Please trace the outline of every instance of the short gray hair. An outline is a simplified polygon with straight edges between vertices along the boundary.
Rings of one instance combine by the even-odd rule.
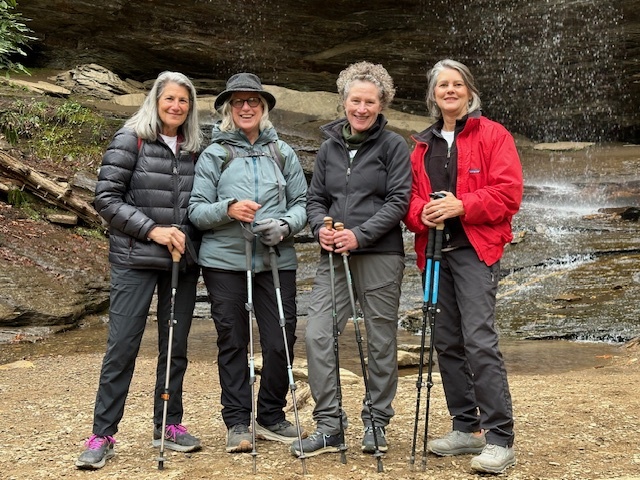
[[[341,101],[344,102],[348,96],[351,86],[354,81],[367,81],[373,83],[379,89],[379,98],[382,108],[386,107],[392,102],[395,95],[395,90],[393,80],[386,69],[381,65],[363,61],[351,65],[341,72],[336,82]]]
[[[231,103],[231,95],[222,106],[220,112],[221,118],[221,122],[219,127],[220,131],[227,132],[231,132],[239,130],[233,120],[233,116]],[[261,101],[263,108],[263,112],[259,126],[260,131],[273,127],[272,123],[269,118],[269,106],[267,100],[262,95],[258,95]]]
[[[442,113],[436,102],[434,93],[438,76],[444,69],[452,69],[458,71],[461,75],[465,84],[469,90],[471,95],[471,99],[468,106],[468,113],[480,109],[481,103],[479,92],[475,84],[475,80],[468,67],[460,62],[450,59],[445,59],[436,63],[427,75],[428,83],[426,98],[426,104],[430,115],[437,119],[442,118]]]
[[[190,152],[199,152],[203,137],[198,118],[197,97],[196,90],[192,82],[183,74],[178,72],[164,71],[158,76],[140,108],[130,119],[126,121],[125,126],[134,130],[139,138],[148,141],[156,141],[162,130],[162,124],[158,112],[157,104],[167,84],[172,83],[185,87],[189,93],[189,109],[186,120],[181,127],[181,131],[184,138],[181,148]]]

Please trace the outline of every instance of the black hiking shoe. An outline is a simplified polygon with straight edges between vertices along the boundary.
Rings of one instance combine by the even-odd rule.
[[[226,452],[231,453],[248,452],[252,451],[253,446],[252,441],[252,436],[249,432],[248,426],[244,424],[237,424],[228,429],[227,438]]]
[[[344,437],[340,433],[333,435],[327,435],[318,431],[316,431],[306,438],[302,440],[302,446],[300,446],[300,442],[296,439],[291,445],[290,450],[294,456],[299,457],[303,451],[305,455],[309,457],[319,455],[325,453],[338,452],[340,451],[340,447],[344,442]]]
[[[364,435],[362,441],[362,452],[367,453],[375,453],[376,449],[375,441],[373,431],[373,427],[369,426],[364,428]],[[381,452],[387,452],[388,448],[384,427],[375,427],[375,431],[378,445],[378,450]]]
[[[291,444],[298,436],[297,427],[287,420],[284,420],[272,426],[263,426],[256,422],[256,435],[258,439],[277,441],[288,444]],[[306,439],[307,433],[301,429],[301,437]]]

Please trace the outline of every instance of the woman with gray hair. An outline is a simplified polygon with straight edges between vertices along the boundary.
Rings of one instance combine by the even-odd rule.
[[[191,81],[182,73],[166,71],[160,74],[140,108],[114,136],[104,155],[97,182],[94,206],[109,227],[110,294],[109,333],[94,409],[93,433],[86,443],[86,449],[76,461],[76,467],[84,469],[99,469],[114,455],[115,434],[124,412],[125,404],[154,292],[157,288],[158,359],[154,400],[153,443],[159,446],[163,434],[165,448],[188,453],[200,448],[200,441],[189,433],[183,424],[182,385],[187,366],[187,342],[194,310],[199,269],[196,262],[199,234],[187,218],[187,208],[202,137],[198,121],[196,90]],[[166,429],[162,433],[165,383],[171,312],[173,250],[179,251],[183,260],[175,296],[175,319],[169,377],[170,396],[167,405]]]
[[[213,126],[212,143],[203,153],[198,163],[189,208],[190,220],[204,232],[199,260],[211,303],[211,314],[217,331],[218,365],[221,389],[222,417],[227,429],[226,451],[230,453],[247,452],[255,448],[253,437],[290,444],[298,433],[297,428],[285,418],[284,410],[288,385],[287,368],[287,350],[292,354],[296,336],[296,277],[297,261],[293,238],[306,224],[305,210],[307,185],[303,170],[293,149],[279,138],[269,119],[269,112],[276,104],[276,98],[263,88],[260,80],[255,74],[242,72],[229,77],[225,90],[217,96],[214,106],[223,118]],[[263,360],[256,412],[254,413],[250,371],[247,362],[250,341],[247,274],[247,261],[251,264],[253,298]],[[280,282],[287,344],[285,345],[281,328],[273,273],[268,260],[271,249],[277,251],[277,271]],[[256,419],[256,431],[249,431],[252,421]]]
[[[292,454],[309,456],[346,450],[344,433],[347,423],[339,398],[338,356],[334,350],[338,334],[343,331],[352,312],[347,284],[347,271],[342,262],[336,262],[335,276],[330,267],[333,254],[348,254],[355,295],[362,310],[367,334],[369,388],[365,396],[360,414],[364,427],[361,448],[363,452],[377,454],[388,450],[385,428],[395,413],[391,405],[397,390],[397,345],[396,341],[399,301],[404,268],[404,248],[400,222],[407,211],[411,188],[409,153],[407,143],[400,135],[385,128],[387,121],[381,111],[392,102],[395,92],[392,79],[384,67],[367,62],[358,62],[343,70],[338,77],[337,86],[345,117],[321,127],[326,137],[318,152],[307,198],[307,213],[311,230],[321,246],[320,260],[309,303],[308,320],[305,337],[310,386],[315,403],[313,417],[317,424],[316,431],[300,444],[296,440],[291,447]],[[325,224],[325,216],[344,224],[344,229],[339,231]],[[335,289],[335,310],[332,298],[331,280],[344,287]],[[338,330],[334,332],[334,311]]]
[[[428,76],[427,106],[437,122],[413,137],[417,143],[411,156],[413,181],[411,200],[405,224],[414,233],[418,268],[425,273],[425,247],[438,226],[443,227],[444,236],[439,271],[438,313],[432,334],[447,403],[452,419],[452,431],[441,438],[428,441],[428,450],[437,455],[477,454],[471,461],[471,468],[479,472],[498,473],[515,464],[512,403],[503,359],[498,346],[498,334],[495,327],[496,294],[500,277],[500,260],[505,245],[512,240],[511,221],[519,208],[523,192],[522,168],[513,138],[503,126],[481,115],[479,93],[469,69],[462,63],[448,59],[435,63]]]

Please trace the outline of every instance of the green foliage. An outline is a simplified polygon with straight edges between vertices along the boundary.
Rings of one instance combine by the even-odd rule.
[[[7,197],[7,203],[19,208],[21,212],[29,218],[35,220],[39,220],[41,217],[37,206],[38,200],[31,194],[21,189],[15,188],[9,190]]]
[[[13,12],[17,5],[17,0],[0,0],[0,70],[4,70],[16,72],[29,73],[27,69],[20,63],[12,60],[16,55],[26,56],[24,49],[30,41],[36,38],[29,35],[34,32],[21,22],[23,19],[20,13]]]
[[[22,100],[17,100],[8,110],[0,113],[0,128],[5,137],[10,144],[15,145],[20,138],[31,138],[40,132],[43,124],[46,120],[47,112],[47,105],[43,102],[26,102]]]
[[[74,232],[79,235],[86,238],[93,239],[103,240],[105,237],[105,230],[98,228],[74,227]]]
[[[39,158],[45,158],[57,161],[77,160],[81,161],[90,160],[95,157],[100,158],[105,146],[105,120],[91,110],[74,101],[68,100],[61,104],[49,104],[39,101],[26,101],[22,99],[17,99],[0,113],[0,130],[10,144],[16,145],[24,139],[30,150]]]
[[[8,204],[15,206],[22,206],[27,204],[29,200],[27,194],[22,190],[17,188],[13,188],[9,190],[7,195],[8,199]]]

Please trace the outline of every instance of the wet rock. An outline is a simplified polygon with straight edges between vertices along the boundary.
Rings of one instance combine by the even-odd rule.
[[[301,90],[335,92],[335,80],[343,66],[361,59],[371,59],[386,66],[398,87],[398,103],[408,113],[425,114],[426,71],[435,62],[452,54],[472,67],[487,113],[516,132],[545,141],[619,139],[639,140],[640,64],[633,61],[640,53],[639,25],[640,3],[623,0],[568,2],[538,0],[524,3],[507,0],[450,3],[439,0],[416,2],[376,2],[375,7],[356,2],[324,1],[320,10],[312,2],[282,1],[275,4],[244,1],[192,1],[180,8],[180,19],[168,28],[166,19],[175,18],[175,1],[155,0],[152,8],[145,2],[66,0],[31,0],[17,4],[37,38],[26,59],[30,65],[66,70],[85,63],[99,63],[125,77],[142,82],[156,77],[160,70],[168,67],[198,78],[211,79],[208,83],[218,94],[230,74],[250,70],[260,75],[264,83]]]
[[[594,142],[555,142],[553,143],[540,143],[533,146],[534,150],[560,151],[573,151],[585,149],[594,145]]]
[[[623,220],[632,221],[633,221],[637,222],[640,218],[640,208],[634,207],[630,207],[626,209],[625,209],[620,215]]]
[[[134,87],[129,83],[121,80],[118,76],[104,67],[96,64],[84,64],[66,72],[57,75],[55,79],[57,85],[67,88],[74,93],[94,96],[106,100],[110,100],[119,95],[128,94],[140,93],[140,90]]]

